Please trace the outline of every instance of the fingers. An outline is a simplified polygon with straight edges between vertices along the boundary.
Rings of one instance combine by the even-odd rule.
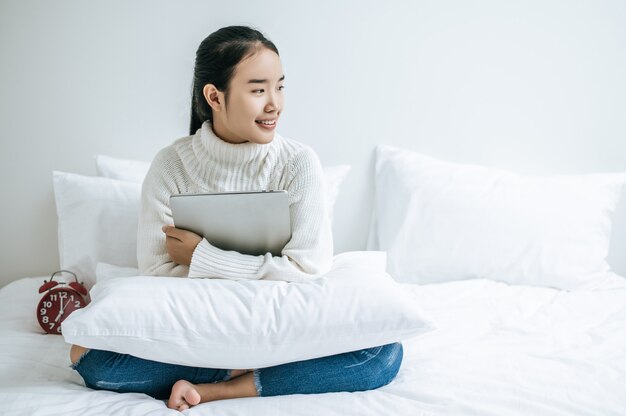
[[[193,254],[198,244],[202,241],[202,237],[190,231],[182,229],[179,229],[172,225],[163,225],[162,230],[166,235],[165,247],[168,254],[173,261],[179,264],[185,265],[189,265]]]
[[[178,240],[182,241],[182,238],[184,230],[177,229],[175,226],[166,224],[162,227],[162,231],[166,234],[167,237],[172,237]]]
[[[194,243],[194,248],[202,237],[188,230],[180,229],[172,225],[163,225],[162,230],[168,237],[172,237],[182,242],[190,243]]]

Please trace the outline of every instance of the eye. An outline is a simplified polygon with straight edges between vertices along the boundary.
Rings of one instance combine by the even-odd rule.
[[[255,93],[259,92],[260,93],[264,92],[264,89],[256,89],[258,90],[254,90],[251,92]],[[283,91],[281,90],[285,88],[285,86],[280,86],[279,89],[279,90]]]

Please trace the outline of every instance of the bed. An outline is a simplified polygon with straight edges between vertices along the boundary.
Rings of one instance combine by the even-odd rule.
[[[437,224],[427,213],[446,211],[453,223],[451,185],[435,181],[422,169],[437,162],[404,152],[399,160],[398,149],[378,148],[376,190],[388,179],[385,162],[393,159],[394,169],[407,176],[397,163],[419,164],[421,171],[411,173],[410,192],[429,202],[421,207],[411,197],[398,204],[391,204],[389,195],[377,195],[370,247],[387,251],[389,273],[431,318],[436,329],[402,341],[405,355],[399,373],[391,383],[378,389],[364,392],[235,399],[200,404],[182,412],[189,415],[242,415],[246,414],[311,415],[626,415],[626,280],[597,260],[606,258],[606,244],[600,251],[591,237],[591,211],[584,213],[584,231],[590,238],[574,239],[570,234],[555,253],[546,239],[543,251],[538,254],[528,249],[521,254],[509,245],[506,250],[516,253],[512,260],[493,253],[506,242],[495,231],[485,234],[481,247],[463,247],[463,227],[476,227],[478,220],[467,213],[475,211],[465,193],[461,206],[465,223],[456,222],[454,241],[432,236],[448,235],[444,227],[429,231],[414,218],[398,225],[407,214],[398,212],[396,207],[411,207],[405,211],[420,214],[420,220]],[[0,290],[0,397],[3,415],[164,415],[180,413],[167,408],[165,403],[142,394],[88,390],[70,365],[69,346],[62,336],[44,335],[33,313],[40,296],[36,291],[47,276],[19,278]],[[433,253],[408,259],[398,254],[424,246],[420,238],[448,247],[439,260]],[[528,225],[505,231],[522,244],[524,238],[552,238],[555,233],[533,234]],[[448,189],[448,197],[439,200],[415,183],[437,183],[436,190]],[[485,168],[463,166],[464,176],[454,172],[448,178],[478,178]],[[597,226],[610,235],[610,224],[605,220],[612,210],[598,204],[590,206],[606,217]],[[617,204],[624,177],[610,184],[614,192],[605,204]],[[568,229],[576,229],[573,217],[540,216],[547,222],[570,221]],[[560,253],[567,257],[567,269],[548,262]],[[420,226],[422,232],[403,235],[399,230]],[[477,189],[474,183],[462,182],[459,189]],[[397,211],[385,213],[384,200]],[[542,269],[529,256],[540,255]],[[484,217],[500,228],[492,213]],[[441,164],[429,172],[441,175]],[[442,261],[456,265],[454,269],[443,267]],[[476,193],[484,203],[486,191]],[[501,183],[509,176],[486,182]],[[595,261],[599,267],[593,270],[588,266]],[[554,203],[567,200],[562,194]],[[497,207],[503,219],[504,206]],[[66,249],[70,238],[64,235]],[[523,268],[512,268],[510,261]],[[436,201],[447,204],[444,210]],[[552,257],[542,257],[548,251]]]
[[[401,369],[393,382],[376,390],[365,392],[236,399],[201,404],[183,412],[190,415],[294,414],[305,415],[470,415],[623,415],[626,410],[626,331],[626,285],[621,277],[616,276],[605,288],[571,293],[547,288],[512,286],[484,279],[428,285],[403,284],[432,316],[438,330],[403,341],[404,357]],[[4,405],[2,415],[165,415],[179,413],[167,408],[165,403],[141,394],[94,391],[85,387],[79,375],[69,368],[69,347],[61,336],[43,335],[32,312],[38,300],[36,292],[44,277],[14,281],[0,291],[0,341],[2,348],[0,367],[0,396]]]

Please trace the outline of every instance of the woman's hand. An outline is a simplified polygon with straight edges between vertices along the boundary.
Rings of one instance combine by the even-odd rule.
[[[189,266],[191,262],[193,252],[202,239],[200,236],[190,231],[179,229],[171,225],[163,225],[162,230],[166,235],[166,249],[171,259],[176,263]]]

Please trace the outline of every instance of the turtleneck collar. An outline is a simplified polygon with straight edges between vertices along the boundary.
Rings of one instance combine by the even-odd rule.
[[[206,120],[202,125],[200,129],[196,132],[193,145],[196,149],[196,154],[207,152],[211,159],[222,164],[228,165],[233,164],[237,165],[257,159],[263,159],[273,149],[279,145],[280,137],[276,132],[273,140],[267,144],[260,144],[251,142],[247,142],[236,144],[227,142],[217,136],[213,130],[211,121]]]

